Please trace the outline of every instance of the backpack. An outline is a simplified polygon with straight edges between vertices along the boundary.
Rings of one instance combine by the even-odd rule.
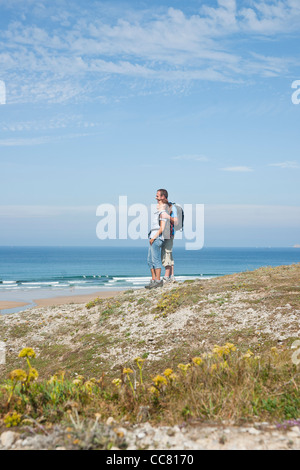
[[[171,203],[173,207],[174,206],[175,206],[177,210],[178,224],[174,226],[175,231],[181,231],[183,230],[184,222],[184,212],[183,208],[179,205],[175,203]]]

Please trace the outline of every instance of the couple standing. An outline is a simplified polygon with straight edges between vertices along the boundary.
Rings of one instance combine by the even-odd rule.
[[[156,195],[157,205],[154,211],[151,215],[151,229],[149,233],[149,238],[148,265],[151,271],[152,278],[149,284],[144,287],[149,288],[161,287],[165,281],[166,282],[174,280],[174,262],[172,253],[174,236],[175,232],[174,227],[178,222],[177,210],[175,206],[168,202],[168,192],[164,189],[158,189]],[[165,268],[165,275],[162,281],[161,278],[161,274],[162,264]]]

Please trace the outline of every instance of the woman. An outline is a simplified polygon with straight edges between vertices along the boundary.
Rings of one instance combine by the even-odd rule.
[[[151,271],[152,279],[149,284],[144,287],[151,289],[152,288],[160,287],[163,285],[163,281],[160,279],[162,266],[161,259],[161,248],[164,240],[163,233],[165,228],[168,212],[168,207],[157,194],[156,198],[158,202],[156,209],[151,218],[151,229],[149,233],[149,244],[150,242],[148,253],[148,265]]]

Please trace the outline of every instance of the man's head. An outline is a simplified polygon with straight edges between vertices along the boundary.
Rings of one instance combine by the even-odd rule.
[[[163,189],[158,189],[156,194],[156,198],[158,201],[162,201],[164,203],[168,203],[168,194],[167,190]]]

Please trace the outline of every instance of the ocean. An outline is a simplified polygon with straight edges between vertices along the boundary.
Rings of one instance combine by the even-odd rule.
[[[0,300],[32,303],[33,299],[91,293],[103,290],[119,290],[131,288],[143,288],[145,284],[149,282],[150,275],[147,263],[147,246],[143,247],[5,247],[0,247]],[[300,249],[292,248],[206,248],[196,251],[189,251],[175,246],[173,253],[175,264],[175,276],[178,281],[197,278],[206,279],[218,276],[256,269],[263,266],[274,266],[294,264],[300,262]],[[3,309],[0,313],[9,313]],[[15,309],[9,312],[22,310]]]

